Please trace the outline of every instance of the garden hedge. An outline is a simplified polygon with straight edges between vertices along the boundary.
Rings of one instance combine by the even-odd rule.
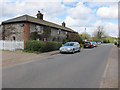
[[[54,42],[50,41],[46,42],[42,41],[30,40],[31,41],[26,41],[25,46],[25,50],[35,52],[33,51],[42,52],[47,52],[57,50],[61,47],[62,44],[59,42]]]

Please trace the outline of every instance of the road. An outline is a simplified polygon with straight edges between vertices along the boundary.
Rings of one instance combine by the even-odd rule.
[[[28,63],[17,65],[10,67],[3,68],[3,78],[2,76],[3,82],[3,88],[99,88],[100,82],[106,66],[107,64],[109,54],[113,46],[111,45],[101,45],[97,47],[92,49],[83,49],[80,53],[70,54],[59,54],[51,56],[46,57],[43,59],[36,60]]]

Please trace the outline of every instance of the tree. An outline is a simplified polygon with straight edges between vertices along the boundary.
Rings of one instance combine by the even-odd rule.
[[[90,34],[83,32],[81,37],[82,37],[83,40],[88,39],[92,38],[91,37]]]
[[[96,31],[94,31],[93,36],[93,40],[96,41],[101,41],[102,39],[102,37],[106,37],[105,33],[104,28],[103,26],[98,26]]]
[[[72,42],[77,42],[82,43],[82,38],[80,37],[78,33],[71,33],[68,37],[67,41]]]

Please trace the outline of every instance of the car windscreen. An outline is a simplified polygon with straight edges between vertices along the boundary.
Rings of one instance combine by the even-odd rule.
[[[64,44],[64,46],[73,46],[75,44],[73,43],[68,43]]]
[[[85,42],[85,44],[90,44],[90,42]]]

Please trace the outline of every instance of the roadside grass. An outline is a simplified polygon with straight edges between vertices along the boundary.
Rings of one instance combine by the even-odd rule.
[[[37,54],[41,54],[42,52],[35,51],[23,50],[22,51],[22,52],[33,53]]]

